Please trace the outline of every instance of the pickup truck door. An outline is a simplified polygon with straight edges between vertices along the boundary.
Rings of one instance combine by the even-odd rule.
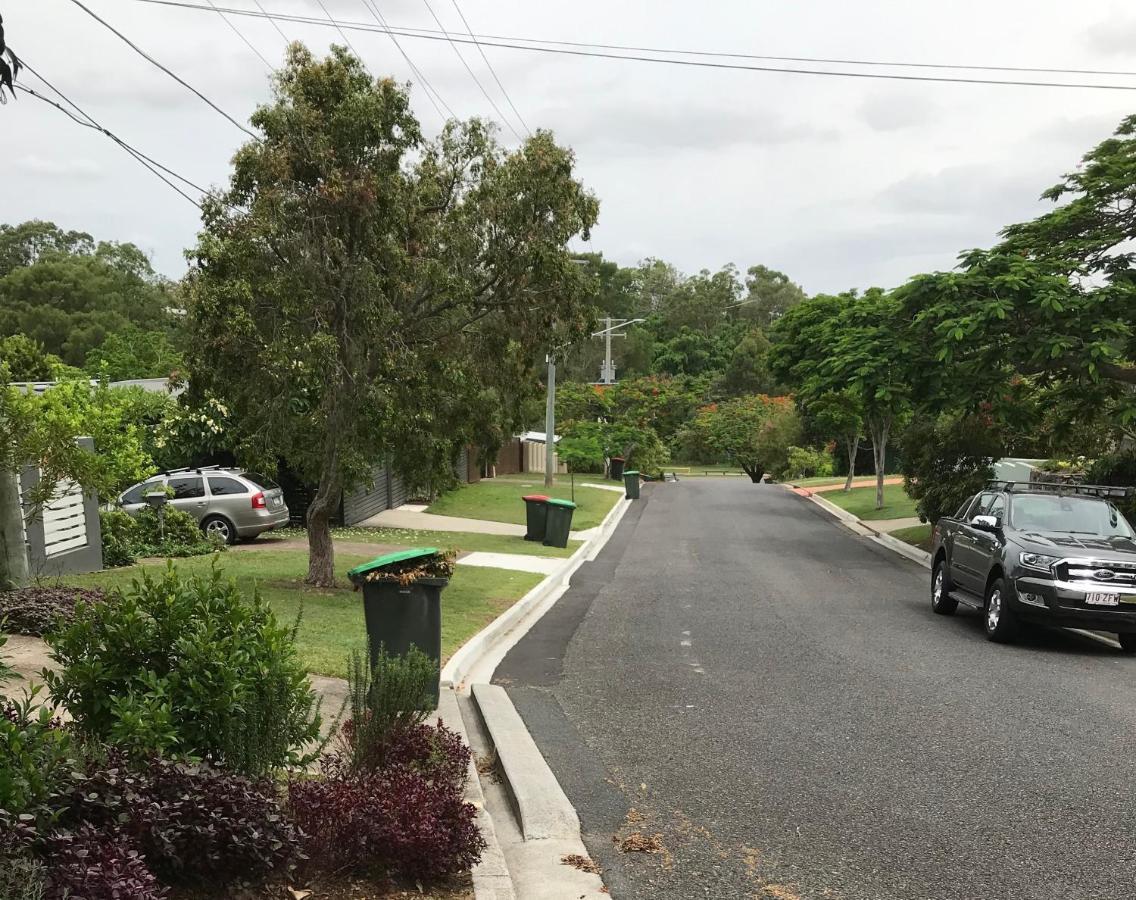
[[[986,575],[989,563],[990,541],[995,536],[972,527],[969,523],[976,515],[986,515],[998,496],[989,492],[979,496],[959,522],[958,528],[953,540],[950,560],[951,564],[950,574],[953,581],[957,586],[979,596],[984,595]]]

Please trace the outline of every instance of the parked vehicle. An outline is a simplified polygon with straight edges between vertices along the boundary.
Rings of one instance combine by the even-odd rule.
[[[239,539],[251,539],[266,531],[289,524],[289,512],[279,485],[269,478],[237,468],[206,467],[195,469],[183,469],[164,472],[130,488],[119,496],[118,505],[133,516],[147,506],[146,494],[164,489],[169,495],[168,504],[192,515],[207,534],[215,535],[231,545]]]
[[[1122,649],[1129,653],[1136,653],[1136,533],[1112,501],[1128,495],[1128,489],[1094,485],[994,482],[984,491],[967,501],[955,516],[941,518],[933,530],[931,603],[936,614],[953,615],[959,603],[981,610],[988,639],[1000,642],[1012,641],[1022,621],[1116,633]]]

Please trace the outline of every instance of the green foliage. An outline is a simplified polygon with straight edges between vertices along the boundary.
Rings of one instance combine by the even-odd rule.
[[[140,543],[140,532],[136,518],[121,510],[114,509],[100,511],[100,520],[102,543],[103,566],[107,568],[127,566],[134,564],[136,549]]]
[[[1136,488],[1136,448],[1127,447],[1099,457],[1088,466],[1085,479],[1088,483]],[[1136,523],[1136,496],[1115,501],[1130,523]]]
[[[682,376],[653,375],[622,381],[610,390],[611,419],[618,424],[654,431],[664,443],[670,443],[681,428],[694,414],[698,407],[705,401],[706,385],[705,379],[696,379]]]
[[[825,449],[794,447],[789,448],[786,465],[783,471],[778,473],[781,477],[796,478],[821,477],[832,476],[834,469],[834,465],[831,453]]]
[[[610,409],[610,398],[606,392],[598,389],[592,385],[569,381],[557,383],[556,390],[556,419],[559,428],[576,421],[595,421],[605,417]]]
[[[145,330],[132,324],[121,330],[108,334],[102,344],[88,352],[85,365],[87,372],[113,381],[148,378],[167,378],[177,374],[185,364],[180,352],[173,344],[167,331]]]
[[[579,422],[565,429],[561,440],[568,440],[571,447],[599,445],[605,458],[616,456],[624,458],[626,468],[638,470],[646,474],[659,474],[669,458],[669,452],[653,429],[618,423],[600,422]]]
[[[16,700],[0,700],[0,809],[14,817],[38,814],[41,806],[49,800],[74,768],[79,757],[78,749],[70,735],[52,715],[50,709],[38,700],[39,685]]]
[[[209,759],[243,774],[258,775],[297,761],[304,745],[318,738],[320,720],[305,672],[295,653],[295,629],[280,625],[257,591],[247,598],[215,568],[208,575],[181,579],[172,564],[157,578],[144,571],[142,579],[106,603],[78,607],[73,624],[49,637],[52,655],[62,670],[46,675],[53,701],[66,707],[83,733],[124,746],[137,753],[152,752]]]
[[[945,415],[937,419],[918,418],[908,425],[900,438],[905,491],[915,500],[918,514],[923,521],[934,523],[943,515],[953,515],[967,498],[980,491],[993,476],[993,463],[1003,456],[1004,436],[988,416],[972,415],[952,417]]]
[[[604,450],[597,435],[591,434],[577,434],[573,436],[564,436],[557,445],[558,458],[569,466],[572,472],[603,472],[605,459]]]
[[[739,308],[738,316],[747,321],[754,322],[763,329],[770,327],[773,323],[789,310],[805,300],[806,296],[800,286],[792,282],[785,274],[762,265],[749,267],[745,284],[746,290],[745,305]]]
[[[704,453],[710,450],[721,461],[729,461],[738,465],[757,483],[766,472],[781,472],[787,468],[789,449],[799,441],[801,434],[800,420],[789,398],[753,395],[703,407],[688,428],[682,439],[684,446]]]
[[[348,662],[348,707],[350,715],[341,732],[342,753],[350,768],[356,771],[386,768],[388,754],[400,737],[422,723],[434,708],[438,674],[436,664],[426,655],[413,646],[408,654],[401,656],[389,654],[383,648],[370,666],[365,653],[357,650],[350,654]]]
[[[268,468],[282,460],[307,483],[319,485],[307,516],[313,533],[327,538],[327,521],[344,488],[361,482],[385,459],[414,482],[428,481],[455,446],[473,442],[491,422],[499,435],[520,426],[521,402],[537,382],[538,349],[580,338],[590,324],[589,281],[572,262],[568,242],[591,231],[599,205],[573,176],[573,155],[540,131],[515,151],[506,151],[482,122],[450,122],[435,140],[424,140],[405,88],[388,79],[374,80],[356,58],[340,47],[318,60],[297,43],[274,81],[274,98],[251,117],[260,136],[237,151],[229,187],[205,200],[204,221],[189,278],[189,391],[219,399],[231,413],[233,449],[247,463]],[[329,539],[313,557],[309,580],[328,585],[334,577]]]
[[[22,334],[17,333],[0,339],[0,366],[6,366],[11,379],[18,382],[25,381],[47,381],[55,379],[62,371],[64,367],[61,360],[46,352],[42,344]]]
[[[89,235],[62,231],[48,222],[27,222],[17,226],[0,225],[0,337],[20,333],[36,341],[70,366],[83,367],[88,353],[112,335],[133,324],[148,330],[164,328],[168,323],[169,290],[153,270],[144,253],[131,243],[95,242]]]
[[[45,894],[46,871],[42,864],[27,856],[15,854],[0,854],[0,898],[7,900],[44,900]]]

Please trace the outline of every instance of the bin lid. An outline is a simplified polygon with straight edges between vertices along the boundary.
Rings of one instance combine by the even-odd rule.
[[[615,461],[624,462],[626,458],[619,456],[613,456],[610,460]]]
[[[525,501],[546,502],[550,499],[547,495],[534,494],[532,495],[526,495],[521,498]]]
[[[637,470],[625,470],[623,474],[626,476],[637,476],[641,473]]]
[[[405,550],[380,556],[366,563],[361,564],[348,571],[347,575],[350,580],[373,571],[380,570],[386,566],[404,561],[435,556],[442,552],[437,548],[410,548]]]
[[[577,508],[577,505],[571,501],[559,499],[549,499],[547,504],[573,509]]]

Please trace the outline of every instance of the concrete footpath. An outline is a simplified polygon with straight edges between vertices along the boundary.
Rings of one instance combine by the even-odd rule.
[[[477,519],[432,514],[425,512],[423,507],[403,507],[384,511],[360,523],[359,527],[380,527],[432,531],[473,533],[523,537],[527,530],[525,525]],[[588,540],[600,531],[598,527],[581,531],[572,531],[569,536],[573,540]],[[622,492],[618,487],[613,489]]]

